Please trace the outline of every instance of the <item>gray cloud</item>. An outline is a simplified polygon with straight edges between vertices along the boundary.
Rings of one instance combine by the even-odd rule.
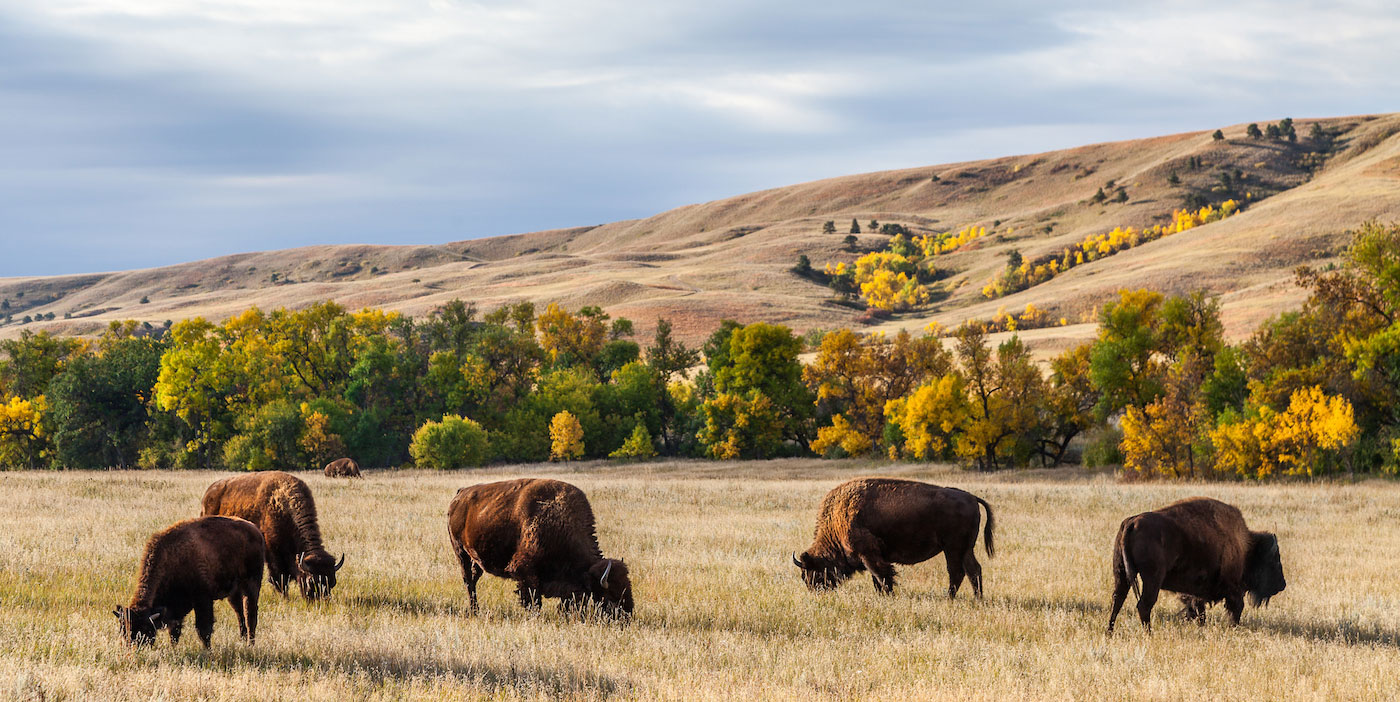
[[[142,267],[237,251],[332,242],[425,243],[645,216],[681,204],[826,176],[1041,150],[1255,120],[1394,110],[1400,12],[1374,3],[1163,4],[990,2],[939,6],[891,1],[848,5],[802,2],[623,3],[616,0],[531,0],[520,2],[257,0],[0,0],[0,276]]]

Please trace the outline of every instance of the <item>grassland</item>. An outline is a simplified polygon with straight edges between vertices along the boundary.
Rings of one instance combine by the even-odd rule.
[[[665,463],[371,474],[361,482],[304,476],[316,493],[328,547],[349,554],[334,599],[317,605],[278,597],[265,586],[258,643],[238,643],[231,609],[219,603],[213,649],[205,652],[192,634],[173,650],[163,635],[156,648],[133,651],[119,641],[110,609],[130,597],[139,551],[151,531],[198,512],[200,495],[215,473],[3,473],[0,481],[0,698],[45,699],[781,699],[1389,700],[1400,697],[1400,528],[1400,484],[1246,485],[1123,484],[1078,470],[984,476],[938,467],[801,460],[754,463]],[[509,583],[488,577],[482,582],[482,614],[470,618],[457,566],[448,553],[445,505],[459,486],[529,473],[561,477],[586,489],[598,515],[604,553],[625,557],[633,570],[638,610],[629,625],[563,619],[550,601],[535,615],[518,609]],[[943,559],[904,569],[894,597],[878,597],[863,577],[828,595],[803,589],[787,556],[808,544],[817,502],[826,490],[849,477],[871,473],[908,476],[971,489],[995,505],[999,522],[996,559],[977,549],[986,571],[987,599],[946,600]],[[1247,609],[1244,626],[1232,630],[1217,607],[1203,630],[1174,620],[1175,600],[1159,603],[1156,634],[1147,637],[1133,618],[1111,640],[1103,635],[1109,586],[1106,559],[1116,526],[1123,517],[1195,493],[1238,503],[1252,526],[1278,532],[1290,586],[1268,609]]]

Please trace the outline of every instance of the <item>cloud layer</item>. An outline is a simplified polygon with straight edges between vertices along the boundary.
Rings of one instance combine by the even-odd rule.
[[[833,175],[1034,151],[1255,120],[1392,111],[1400,86],[1400,12],[1387,3],[1166,3],[1156,6],[1101,2],[844,3],[710,1],[646,3],[599,0],[462,1],[458,0],[0,0],[0,253],[0,275],[31,275],[142,267],[240,251],[334,242],[427,243],[645,216],[677,205]]]

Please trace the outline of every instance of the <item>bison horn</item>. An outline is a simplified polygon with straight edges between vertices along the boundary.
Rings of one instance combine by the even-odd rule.
[[[804,566],[800,559],[797,556],[795,552],[792,552],[792,560],[793,564],[799,568],[804,568]]]
[[[600,579],[600,585],[606,587],[607,581],[609,575],[613,564],[610,559],[607,564],[603,573]]]
[[[340,559],[336,563],[333,570],[338,571],[343,566],[345,559],[345,554],[343,553]]]
[[[305,552],[299,553],[296,560],[296,564],[299,570],[302,566],[306,556]]]

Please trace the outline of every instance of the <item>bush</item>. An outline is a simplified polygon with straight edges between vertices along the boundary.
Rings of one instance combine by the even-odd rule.
[[[656,453],[651,436],[647,431],[645,425],[639,422],[635,426],[629,438],[623,443],[621,447],[609,454],[610,458],[629,459],[642,459],[654,457]]]
[[[486,431],[475,421],[455,415],[444,415],[440,422],[427,421],[415,432],[409,450],[416,466],[441,470],[465,466],[477,466],[482,464],[488,456],[489,443]]]

